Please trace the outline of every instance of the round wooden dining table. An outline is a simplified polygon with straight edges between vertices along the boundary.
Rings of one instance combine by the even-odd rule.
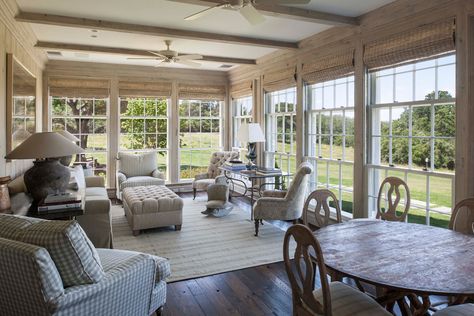
[[[329,270],[348,277],[394,291],[414,294],[426,297],[430,295],[446,295],[458,297],[474,295],[474,236],[465,235],[446,229],[417,224],[376,220],[354,220],[346,222],[328,226],[313,232],[321,246],[325,263]]]

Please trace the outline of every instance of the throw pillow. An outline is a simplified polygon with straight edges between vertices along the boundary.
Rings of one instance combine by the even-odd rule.
[[[23,192],[28,192],[25,184],[23,175],[21,175],[12,180],[8,185],[9,193],[11,195]]]
[[[16,240],[46,248],[55,263],[65,287],[86,284],[96,283],[100,281],[104,275],[104,272],[98,254],[96,250],[80,226],[76,221],[48,221],[44,220],[30,225],[21,229],[16,238]]]
[[[35,218],[29,217],[19,216],[8,214],[0,214],[0,238],[10,239],[17,240],[18,233],[24,228],[29,226],[34,223],[42,221],[43,220]]]
[[[119,171],[123,173],[128,177],[143,176],[151,176],[153,171],[157,168],[157,156],[156,152],[152,152],[140,153],[137,154],[120,152],[118,153],[119,165]]]

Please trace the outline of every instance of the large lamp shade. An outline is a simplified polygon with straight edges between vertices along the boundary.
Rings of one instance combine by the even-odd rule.
[[[67,156],[84,152],[83,149],[66,138],[55,132],[40,132],[32,135],[24,141],[17,147],[14,150],[7,154],[5,158],[10,159],[41,159],[59,157]]]
[[[243,123],[240,127],[240,128],[237,134],[237,139],[242,142],[252,143],[261,142],[265,142],[265,137],[263,132],[259,124],[257,123]]]
[[[75,136],[67,131],[65,130],[61,130],[57,132],[59,134],[72,142],[76,143],[80,141],[80,139]]]
[[[70,177],[70,172],[68,168],[59,163],[58,157],[70,156],[76,154],[84,152],[83,149],[65,137],[55,132],[43,132],[33,134],[12,151],[6,155],[6,159],[35,159],[33,167],[27,170],[24,175],[24,180],[26,188],[33,198],[35,203],[38,203],[48,195],[60,192],[64,192],[67,188]]]

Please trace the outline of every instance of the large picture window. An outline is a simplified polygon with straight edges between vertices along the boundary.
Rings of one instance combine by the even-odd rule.
[[[354,135],[354,76],[348,76],[342,78],[306,86],[305,90],[307,130],[307,152],[306,160],[312,163],[314,168],[310,182],[310,189],[314,190],[323,188],[331,190],[338,198],[342,210],[352,214],[353,188]]]
[[[370,123],[369,162],[369,202],[370,210],[375,210],[378,191],[381,181],[388,176],[396,176],[406,181],[411,191],[411,205],[407,221],[444,227],[448,225],[452,205],[454,181],[455,141],[455,55],[446,55],[439,57],[369,72],[369,109],[368,114]]]
[[[131,98],[120,98],[120,150],[136,152],[143,151],[156,151],[158,164],[157,168],[168,176],[168,100],[164,98],[145,97],[141,98],[137,97]]]
[[[192,179],[196,174],[206,172],[209,165],[211,155],[213,152],[222,150],[222,140],[221,129],[222,123],[221,114],[223,102],[211,100],[179,100],[179,129],[180,179]]]
[[[66,130],[80,139],[79,145],[85,150],[85,153],[76,156],[75,162],[89,162],[95,175],[106,176],[107,168],[107,129],[108,99],[102,98],[86,98],[51,97],[51,109],[52,113],[51,120],[53,131]]]
[[[283,171],[288,172],[296,172],[296,88],[290,88],[288,89],[267,93],[265,97],[266,148],[265,155],[265,164],[269,167],[279,168]]]

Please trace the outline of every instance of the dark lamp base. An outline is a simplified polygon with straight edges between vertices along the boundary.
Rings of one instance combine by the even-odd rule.
[[[26,171],[24,175],[24,179],[25,185],[28,191],[32,196],[35,202],[39,202],[49,194],[52,194],[60,192],[65,192],[68,186],[70,178],[70,170],[62,164],[60,164],[58,159],[48,159],[44,160],[38,160],[34,161],[34,166]]]

